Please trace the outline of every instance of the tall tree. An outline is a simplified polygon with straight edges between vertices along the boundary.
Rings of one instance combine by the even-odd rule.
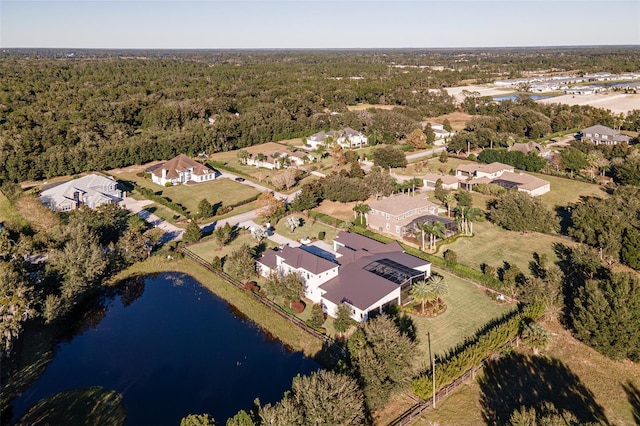
[[[436,295],[432,291],[430,286],[428,282],[424,280],[419,280],[414,283],[411,288],[409,294],[417,301],[421,304],[421,313],[424,314],[425,303],[429,302],[430,304],[436,300]]]
[[[360,329],[350,339],[351,356],[364,386],[364,392],[367,405],[370,409],[376,409],[382,407],[388,400],[392,393],[404,385],[414,374],[416,370],[416,359],[418,354],[415,342],[401,332],[395,323],[387,315],[381,315],[362,324]]]

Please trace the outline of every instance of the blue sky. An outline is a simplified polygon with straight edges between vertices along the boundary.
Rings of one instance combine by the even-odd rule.
[[[374,1],[365,0],[347,1],[328,0],[186,1],[173,0],[103,1],[79,0],[10,1],[0,0],[0,47],[115,48],[190,48],[194,49],[237,48],[403,48],[540,46],[640,44],[640,1],[582,1],[505,0],[501,1],[406,1],[402,0]]]

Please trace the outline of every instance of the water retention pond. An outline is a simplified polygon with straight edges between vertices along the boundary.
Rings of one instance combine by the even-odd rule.
[[[251,409],[254,398],[259,398],[262,404],[279,400],[290,387],[292,378],[298,374],[306,375],[319,368],[318,364],[299,353],[293,353],[234,310],[227,303],[211,293],[190,276],[176,273],[163,273],[127,283],[124,290],[105,298],[99,315],[81,327],[81,332],[56,347],[51,361],[45,371],[33,385],[13,402],[14,420],[39,400],[61,391],[90,386],[100,386],[122,393],[126,409],[128,425],[177,425],[185,415],[209,412],[221,424],[241,409]]]

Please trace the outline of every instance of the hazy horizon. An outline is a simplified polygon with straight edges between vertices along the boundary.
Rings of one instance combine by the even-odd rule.
[[[325,0],[274,1],[270,0],[238,1],[145,0],[127,1],[0,0],[0,48],[100,49],[105,50],[245,50],[422,49],[448,49],[617,46],[640,46],[640,2],[633,0],[608,0],[594,1],[566,0],[556,2],[541,0],[489,1],[482,0],[426,1],[389,0],[385,1],[352,0],[344,2]]]

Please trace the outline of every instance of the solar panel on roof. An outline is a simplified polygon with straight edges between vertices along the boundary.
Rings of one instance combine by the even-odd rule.
[[[399,285],[411,278],[419,275],[423,275],[424,273],[415,269],[411,268],[389,259],[384,258],[374,261],[364,267],[363,269],[395,283]]]

